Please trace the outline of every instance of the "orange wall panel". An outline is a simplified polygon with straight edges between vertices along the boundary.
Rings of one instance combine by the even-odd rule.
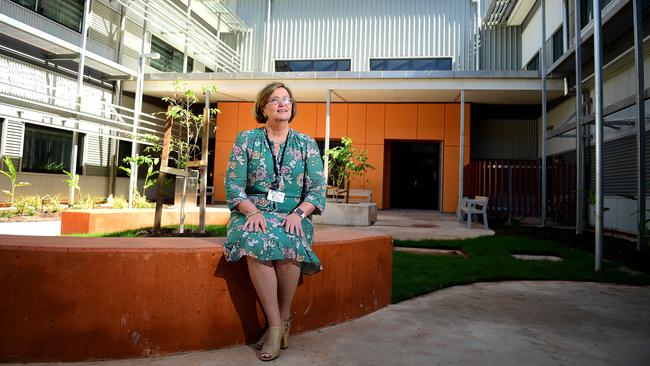
[[[217,120],[216,141],[234,141],[237,133],[237,126],[239,103],[222,102],[218,104],[218,109],[222,112],[217,115]]]
[[[379,208],[383,209],[383,178],[384,156],[384,145],[367,145],[366,149],[368,152],[368,162],[373,165],[375,169],[369,169],[366,173],[365,189],[369,189],[372,190],[372,196],[373,202],[377,203]]]
[[[217,142],[215,148],[215,168],[213,182],[213,200],[216,202],[225,202],[226,200],[224,181],[227,168],[227,164],[234,142],[235,141],[225,141],[221,142]]]
[[[315,138],[316,136],[316,130],[318,107],[317,103],[300,103],[299,105],[297,114],[294,119],[291,123],[291,128]]]
[[[457,207],[458,199],[459,166],[459,146],[445,146],[444,149],[443,176],[443,183],[442,212],[455,212]]]
[[[411,139],[415,140],[417,137],[417,117],[418,111],[417,104],[386,104],[385,121],[385,139]]]
[[[352,175],[351,177],[350,184],[350,188],[359,189],[365,189],[365,185],[366,179],[365,174],[363,175]],[[360,152],[364,150],[366,150],[367,152],[366,145],[354,143],[355,148]]]
[[[347,135],[348,115],[348,105],[345,103],[332,103],[330,113],[330,139],[339,139],[342,137]],[[317,137],[321,138],[325,138],[326,122],[326,104],[320,102],[318,105],[317,132]]]
[[[445,112],[445,104],[418,104],[417,140],[436,140],[440,141],[444,140]]]
[[[241,131],[253,129],[263,125],[257,123],[257,122],[254,118],[253,112],[254,108],[254,103],[250,102],[243,102],[239,104],[238,123],[237,127],[238,131]]]
[[[459,131],[460,123],[460,104],[445,104],[445,123],[444,127],[445,131],[445,144],[450,145],[459,146],[460,142],[460,129]],[[465,134],[464,144],[470,147],[470,122],[471,118],[470,113],[470,104],[465,104],[465,126],[464,130]]]
[[[349,104],[348,109],[348,131],[347,136],[351,138],[354,144],[366,144],[366,104]]]
[[[367,144],[375,144],[384,145],[385,120],[385,104],[368,104],[366,111],[366,138],[365,140]]]

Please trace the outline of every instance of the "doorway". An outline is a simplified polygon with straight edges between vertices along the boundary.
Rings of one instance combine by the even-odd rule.
[[[390,148],[390,208],[439,210],[440,178],[440,142],[400,142],[392,141]]]

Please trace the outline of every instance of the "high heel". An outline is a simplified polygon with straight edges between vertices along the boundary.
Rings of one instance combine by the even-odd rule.
[[[288,342],[290,330],[292,323],[292,317],[288,318],[290,319],[284,320],[283,319],[284,333],[282,338],[281,349],[285,349],[289,347],[289,342]]]
[[[259,359],[263,361],[270,361],[278,357],[280,352],[281,346],[284,342],[284,334],[286,333],[282,325],[276,326],[270,326],[268,330],[268,335],[260,354]]]
[[[288,337],[292,322],[292,317],[290,317],[290,318],[286,320],[282,320],[282,325],[285,330],[285,333],[283,337],[282,345],[282,349],[286,349],[288,346]],[[261,350],[267,338],[268,338],[269,328],[266,329],[266,330],[255,345],[255,346],[257,350]]]

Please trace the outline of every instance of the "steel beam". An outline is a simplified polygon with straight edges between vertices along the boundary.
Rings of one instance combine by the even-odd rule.
[[[541,158],[542,162],[541,167],[541,204],[540,225],[545,227],[546,215],[546,191],[547,187],[546,183],[547,147],[547,77],[546,54],[546,17],[545,0],[541,0],[542,28],[542,44],[540,58],[539,56],[540,61],[542,81],[542,154]]]
[[[602,264],[603,239],[603,212],[603,201],[602,190],[603,177],[602,160],[603,156],[602,152],[603,136],[603,111],[602,72],[602,38],[601,13],[600,0],[593,0],[594,18],[594,50],[595,112],[595,184],[596,182],[595,192],[595,271],[600,271]]]
[[[644,94],[644,68],[643,45],[642,38],[643,36],[641,0],[634,0],[633,4],[635,56],[635,65],[637,77],[636,90],[637,120],[636,118],[637,146],[637,210],[638,214],[637,239],[637,250],[645,249],[646,245],[645,241],[646,219],[646,198],[645,189],[646,185],[645,174],[645,117]]]
[[[583,120],[582,105],[582,67],[581,46],[582,42],[581,31],[581,0],[575,0],[574,22],[575,34],[575,64],[576,110],[575,114],[576,118],[575,124],[576,132],[575,136],[576,146],[576,234],[581,234],[583,229],[584,205],[585,194],[584,189],[584,142],[582,120]]]

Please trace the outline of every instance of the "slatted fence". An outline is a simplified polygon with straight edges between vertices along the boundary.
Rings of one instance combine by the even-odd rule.
[[[530,160],[525,161],[497,160],[488,160],[484,161],[473,161],[464,168],[464,196],[471,197],[478,195],[489,197],[488,213],[493,216],[508,217],[539,217],[541,210],[541,166],[540,161]],[[570,222],[575,221],[575,165],[553,160],[547,160],[547,218],[557,221]]]

